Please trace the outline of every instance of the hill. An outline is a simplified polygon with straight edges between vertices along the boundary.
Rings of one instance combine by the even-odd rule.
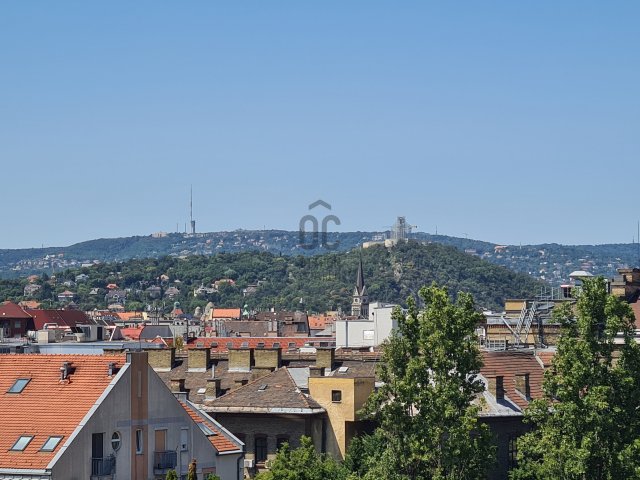
[[[82,309],[105,308],[105,286],[112,283],[127,290],[127,308],[144,308],[148,305],[164,305],[165,310],[170,310],[176,300],[188,313],[211,302],[220,307],[236,307],[248,304],[250,308],[263,310],[272,307],[287,309],[301,308],[299,299],[303,299],[305,309],[318,312],[339,309],[348,312],[360,253],[352,251],[312,256],[285,256],[264,252],[221,253],[209,256],[165,257],[158,259],[137,259],[119,263],[102,264],[59,272],[53,281],[47,274],[34,282],[42,287],[33,297],[47,305],[58,305],[57,294],[69,289],[76,293],[76,301]],[[389,249],[377,245],[361,252],[370,299],[403,304],[409,295],[416,295],[419,288],[434,281],[447,286],[452,294],[461,291],[471,292],[479,307],[497,309],[502,305],[505,298],[529,296],[537,292],[540,283],[526,275],[519,274],[448,246],[411,242]],[[0,280],[0,299],[22,300],[27,279]],[[164,300],[152,299],[151,286],[161,286]],[[167,294],[172,286],[180,291],[170,298]],[[193,294],[201,286],[205,286],[200,295]],[[79,274],[87,275],[81,278],[75,283]],[[211,284],[222,279],[214,288]]]
[[[272,230],[258,231],[238,230],[231,232],[217,232],[192,235],[175,233],[163,235],[91,240],[66,247],[51,247],[39,249],[20,249],[0,250],[0,278],[13,278],[46,272],[50,275],[65,269],[103,262],[119,262],[131,259],[160,258],[165,256],[184,257],[194,255],[212,255],[223,252],[271,252],[278,255],[295,255],[312,256],[329,252],[320,246],[308,250],[299,245],[299,232]],[[527,274],[556,286],[569,280],[569,274],[575,270],[586,270],[596,275],[612,277],[618,267],[637,266],[639,261],[638,244],[587,245],[569,246],[554,244],[530,245],[501,245],[477,240],[418,232],[411,235],[412,239],[423,242],[448,245],[496,264]],[[389,232],[343,232],[328,234],[328,241],[336,244],[335,252],[349,251],[374,238],[384,237]]]

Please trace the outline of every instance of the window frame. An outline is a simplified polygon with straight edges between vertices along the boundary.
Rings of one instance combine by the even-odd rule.
[[[342,399],[342,390],[331,390],[331,399],[333,403],[341,403]]]
[[[261,464],[265,463],[268,459],[268,437],[265,435],[254,435],[254,456],[256,464]],[[260,454],[264,453],[264,455],[258,455],[260,450]],[[264,444],[261,443],[264,442]]]
[[[28,384],[30,383],[31,379],[30,377],[21,377],[16,379],[10,388],[8,389],[7,393],[12,394],[18,394],[22,393]],[[19,382],[23,382],[22,387],[18,387]]]
[[[122,444],[122,439],[121,435],[119,431],[114,431],[112,434],[110,442],[112,450],[116,452],[121,448]],[[117,448],[115,445],[114,447],[114,442],[117,442]]]
[[[63,438],[63,436],[59,435],[51,435],[53,436],[49,436],[40,449],[40,451],[45,452],[53,452],[58,446]],[[48,448],[45,448],[49,442],[55,442],[53,445]]]
[[[144,454],[144,441],[143,432],[145,432],[141,429],[136,429],[135,434],[135,441],[136,453],[137,455]]]
[[[10,449],[10,451],[19,452],[21,452],[25,450],[33,440],[34,439],[34,435],[20,435],[13,445]],[[28,439],[21,448],[17,448],[19,443],[24,439]]]

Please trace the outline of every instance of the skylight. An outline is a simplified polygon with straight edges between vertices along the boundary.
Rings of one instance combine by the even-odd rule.
[[[206,436],[210,436],[215,435],[215,432],[209,428],[206,424],[202,423],[198,423],[198,425],[199,427]]]
[[[338,370],[339,373],[344,374],[348,372],[349,368],[348,366],[341,366]]]
[[[267,389],[268,385],[267,384],[263,384],[259,386],[258,391],[263,391]]]
[[[22,451],[26,448],[33,438],[33,436],[20,436],[11,449],[13,451]]]
[[[50,436],[44,444],[41,449],[41,451],[46,452],[50,452],[54,450],[62,439],[64,437],[60,436]]]
[[[21,393],[24,389],[31,379],[29,378],[20,378],[16,380],[12,386],[8,391],[8,393]]]

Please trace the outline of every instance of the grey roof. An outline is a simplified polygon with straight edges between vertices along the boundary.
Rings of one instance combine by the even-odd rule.
[[[212,401],[207,405],[207,410],[217,412],[276,413],[292,413],[311,414],[324,412],[323,408],[314,400],[302,392],[291,375],[288,368],[283,367],[267,375],[263,376]]]
[[[142,330],[140,334],[140,340],[152,340],[159,336],[163,338],[173,338],[173,333],[168,325],[146,325]]]

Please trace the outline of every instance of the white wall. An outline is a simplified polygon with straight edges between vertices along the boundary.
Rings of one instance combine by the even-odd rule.
[[[395,305],[378,302],[374,302],[369,305],[369,319],[341,320],[335,321],[336,341],[336,347],[350,347],[354,348],[378,346],[386,340],[390,336],[393,329],[397,328],[397,322],[391,318],[392,312]]]

